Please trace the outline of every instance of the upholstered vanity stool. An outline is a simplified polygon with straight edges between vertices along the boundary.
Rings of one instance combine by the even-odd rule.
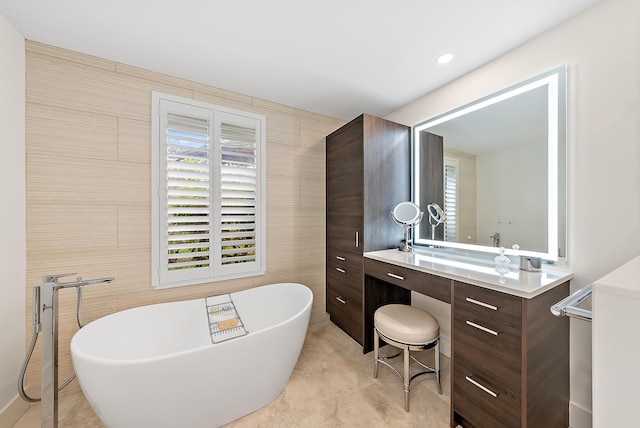
[[[437,320],[429,313],[412,306],[401,304],[390,304],[378,308],[374,314],[374,356],[375,360],[374,378],[377,378],[379,362],[389,366],[404,382],[404,395],[405,411],[409,412],[409,394],[411,381],[418,376],[434,372],[436,378],[438,393],[441,394],[440,375],[439,325]],[[420,351],[434,348],[435,354],[435,368],[430,367],[417,360],[414,356],[410,355],[410,351]],[[379,339],[402,350],[394,355],[386,357],[379,356]],[[399,356],[401,353],[404,358],[404,365],[403,374],[385,360]],[[410,376],[410,358],[426,370]]]

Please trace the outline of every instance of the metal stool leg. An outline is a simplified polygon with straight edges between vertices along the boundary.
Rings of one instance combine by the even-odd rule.
[[[379,337],[378,333],[376,329],[374,329],[374,378],[377,378],[379,362]]]
[[[435,373],[438,392],[441,396],[442,392],[440,380],[440,341],[439,337],[434,348],[435,356],[434,354],[435,364]]]
[[[374,327],[374,378],[377,378],[379,363],[385,364],[402,379],[404,388],[404,397],[405,411],[409,412],[410,407],[409,403],[410,385],[414,378],[429,373],[435,374],[438,392],[442,394],[440,379],[440,340],[439,336],[435,341],[426,344],[412,345],[396,341],[387,337],[380,333]],[[414,351],[422,351],[430,348],[434,350],[434,364],[435,368],[428,366],[415,358],[410,352],[413,348]],[[380,356],[379,341],[382,340],[400,351],[394,355],[382,357]],[[395,367],[385,360],[399,356],[403,353],[403,374]],[[411,376],[410,363],[411,358],[426,370],[417,373]]]
[[[409,413],[409,400],[410,380],[411,382],[410,373],[410,362],[409,357],[410,355],[409,346],[404,346],[404,373],[403,377],[404,389],[404,393],[405,411]]]

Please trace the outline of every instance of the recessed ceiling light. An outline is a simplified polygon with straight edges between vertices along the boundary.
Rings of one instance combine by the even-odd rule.
[[[453,59],[453,55],[451,53],[447,53],[442,55],[437,58],[437,62],[440,64],[445,64],[449,62]]]

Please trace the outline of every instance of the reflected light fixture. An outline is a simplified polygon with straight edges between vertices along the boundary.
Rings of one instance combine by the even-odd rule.
[[[448,63],[453,59],[453,55],[450,53],[446,53],[441,55],[437,58],[437,62],[440,64],[444,64]]]

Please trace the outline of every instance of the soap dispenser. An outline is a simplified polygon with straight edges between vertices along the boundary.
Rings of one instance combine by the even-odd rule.
[[[541,272],[541,259],[537,257],[524,256],[520,256],[520,269],[524,271],[533,272]]]
[[[495,257],[495,271],[501,276],[498,280],[499,283],[504,284],[506,280],[505,279],[504,275],[510,271],[509,266],[510,260],[505,254],[505,248],[500,246],[499,250],[500,254]]]
[[[524,256],[519,256],[519,268],[524,271],[531,272],[541,272],[541,259],[536,257]],[[515,251],[519,250],[519,246],[515,243],[512,247]]]
[[[499,255],[495,257],[495,259],[494,260],[497,266],[506,265],[510,264],[510,260],[505,254],[505,248],[500,246],[499,251]]]

